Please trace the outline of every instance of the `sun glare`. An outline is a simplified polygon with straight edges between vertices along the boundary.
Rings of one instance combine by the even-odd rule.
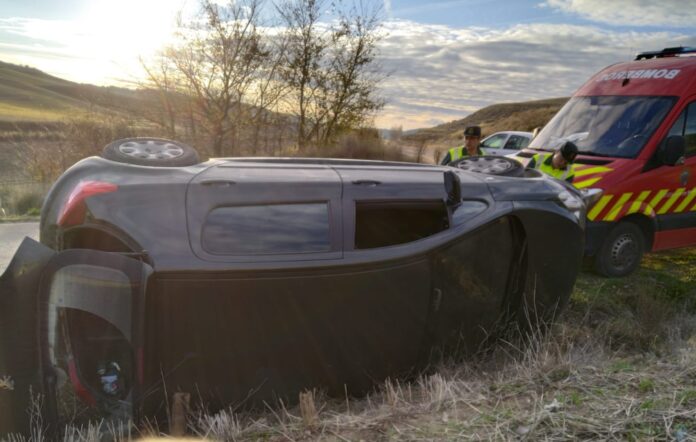
[[[180,10],[186,15],[196,3],[191,0],[123,0],[116,2],[112,0],[97,0],[90,3],[82,15],[77,19],[76,28],[80,35],[76,35],[75,45],[80,47],[81,57],[95,59],[93,76],[98,77],[102,72],[117,68],[127,77],[137,75],[140,70],[138,62],[139,57],[147,59],[171,41],[175,28],[177,14]]]

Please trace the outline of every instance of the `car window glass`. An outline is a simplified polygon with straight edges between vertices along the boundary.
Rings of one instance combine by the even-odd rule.
[[[327,203],[309,203],[307,204],[282,204],[224,207],[212,210],[204,223],[202,235],[202,244],[204,249],[213,254],[236,255],[285,254],[326,252],[330,251],[329,207]]]
[[[363,202],[357,201],[356,206],[355,237],[355,249],[368,249],[402,244],[418,240],[435,234],[448,228],[448,215],[444,203],[440,201],[414,202]]]
[[[505,140],[506,136],[507,135],[495,135],[485,140],[481,144],[482,147],[491,148],[501,148]]]
[[[526,140],[528,145],[528,140],[524,137],[516,135],[511,135],[506,144],[505,145],[505,149],[519,150],[520,149],[526,146],[525,142]]]

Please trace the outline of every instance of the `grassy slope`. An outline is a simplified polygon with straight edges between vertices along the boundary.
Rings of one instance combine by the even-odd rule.
[[[128,89],[112,87],[99,87],[91,85],[75,83],[52,76],[33,68],[0,62],[0,122],[44,122],[61,120],[76,113],[93,113],[116,112],[142,105],[142,94]]]
[[[48,121],[57,119],[68,113],[85,107],[87,103],[65,92],[74,84],[48,75],[36,70],[0,62],[0,120],[19,121]]]
[[[411,142],[419,142],[424,141],[432,145],[452,146],[461,142],[462,133],[465,127],[474,124],[482,126],[484,136],[502,130],[512,130],[531,131],[536,127],[544,126],[549,120],[567,100],[567,98],[555,98],[551,99],[516,103],[504,103],[492,105],[473,113],[465,118],[430,128],[422,129],[403,137],[404,141]]]

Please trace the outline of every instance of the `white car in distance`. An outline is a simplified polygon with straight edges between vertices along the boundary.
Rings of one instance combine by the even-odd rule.
[[[483,139],[480,146],[485,155],[497,155],[504,156],[514,154],[521,149],[526,148],[534,136],[531,132],[513,131],[504,131],[492,134]]]

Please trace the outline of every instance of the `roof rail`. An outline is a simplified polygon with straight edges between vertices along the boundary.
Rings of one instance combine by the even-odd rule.
[[[696,53],[696,48],[690,47],[684,47],[681,46],[677,47],[666,48],[660,51],[656,51],[644,52],[640,53],[636,56],[635,60],[649,59],[655,58],[672,57],[684,54]]]

